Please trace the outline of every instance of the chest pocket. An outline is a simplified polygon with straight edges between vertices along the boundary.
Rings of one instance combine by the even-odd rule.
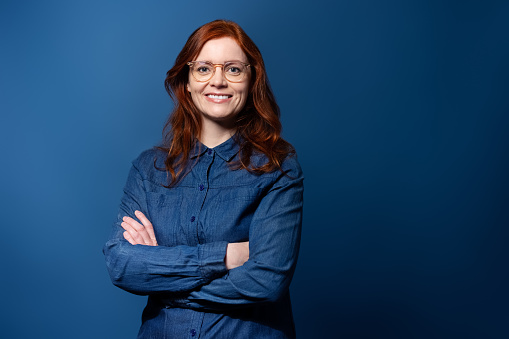
[[[148,218],[152,223],[158,244],[165,246],[176,246],[177,232],[179,231],[181,223],[181,216],[182,196],[176,189],[169,194],[154,192],[146,192],[147,206],[149,216]]]

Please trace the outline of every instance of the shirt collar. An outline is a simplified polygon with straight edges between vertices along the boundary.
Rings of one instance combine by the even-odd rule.
[[[200,142],[197,140],[196,139],[194,147],[191,150],[188,157],[192,159],[198,157],[196,156],[200,156],[208,150],[208,148]]]
[[[195,147],[191,150],[190,155],[191,159],[202,155],[210,150],[215,151],[217,155],[225,161],[228,162],[237,154],[240,148],[235,136],[231,136],[228,140],[213,148],[209,148],[196,139]]]

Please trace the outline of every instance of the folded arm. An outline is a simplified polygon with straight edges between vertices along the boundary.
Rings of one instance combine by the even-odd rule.
[[[136,239],[135,231],[128,231],[129,227],[135,227],[137,223],[143,226],[143,218],[147,211],[146,196],[141,175],[135,164],[133,164],[124,191],[116,223],[114,225],[110,239],[103,248],[109,273],[113,283],[120,288],[136,294],[146,294],[166,292],[179,292],[188,291],[207,283],[217,277],[225,274],[227,270],[224,260],[226,254],[227,242],[221,241],[193,246],[177,246],[173,247],[159,246],[146,246],[158,244],[156,239]],[[150,242],[145,245],[131,243],[145,241]],[[143,213],[136,215],[135,211],[139,211]],[[134,219],[141,220],[140,224]]]
[[[123,217],[121,225],[125,230],[123,234],[124,238],[132,245],[137,245],[158,246],[152,223],[148,219],[141,211],[135,211],[135,215],[139,220],[139,222],[129,217]],[[249,242],[241,242],[237,243],[228,243],[224,260],[226,268],[229,270],[243,265],[249,259]]]
[[[182,306],[197,309],[222,310],[262,302],[273,302],[281,298],[288,290],[296,264],[300,242],[303,200],[303,178],[298,163],[294,162],[297,168],[287,172],[291,177],[282,175],[263,199],[256,211],[251,224],[249,238],[249,260],[243,265],[231,270],[223,277],[218,278],[192,291],[185,300],[180,301]]]

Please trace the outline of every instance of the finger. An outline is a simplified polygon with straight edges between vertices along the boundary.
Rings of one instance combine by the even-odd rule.
[[[143,229],[140,231],[133,225],[133,221],[128,219],[127,217],[123,217],[125,221],[121,223],[121,225],[131,236],[134,241],[138,244],[145,245],[146,243],[146,239],[150,240],[149,239],[149,237],[147,233],[143,231],[144,227],[140,225],[139,227]]]
[[[135,229],[128,223],[124,221],[122,222],[121,222],[120,226],[126,231],[130,233],[131,233],[131,235],[137,232],[136,229]]]
[[[124,237],[130,244],[135,245],[136,245],[136,243],[128,231],[125,231],[123,234]]]
[[[152,242],[156,247],[157,245],[157,241],[155,235],[155,234],[152,223],[146,217],[141,211],[135,211],[135,214],[145,227],[146,230]]]
[[[123,227],[125,231],[124,234],[124,238],[126,238],[125,233],[129,234],[128,235],[129,239],[131,239],[130,243],[134,245],[139,244],[144,244],[144,242],[142,238],[135,229],[131,227],[128,223],[124,222],[121,223],[122,229]]]
[[[134,239],[140,242],[140,244],[148,245],[152,245],[152,241],[147,231],[144,226],[132,218],[126,216],[126,217],[123,218],[124,222],[128,224],[131,228],[137,232],[137,234],[132,234],[134,233],[130,232]]]

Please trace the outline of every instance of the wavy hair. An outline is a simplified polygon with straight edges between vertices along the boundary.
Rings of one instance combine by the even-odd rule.
[[[177,57],[174,65],[168,72],[164,83],[166,90],[174,102],[174,108],[163,129],[163,144],[158,148],[166,153],[165,166],[166,170],[171,176],[170,186],[180,179],[184,174],[184,170],[189,160],[189,155],[202,131],[201,114],[194,104],[190,94],[186,88],[188,82],[189,70],[187,63],[197,56],[206,42],[213,39],[228,37],[234,39],[247,57],[251,68],[251,74],[249,94],[244,108],[237,114],[236,121],[237,141],[240,147],[239,159],[231,164],[232,169],[244,169],[252,173],[260,174],[280,170],[282,163],[287,156],[294,153],[293,147],[281,137],[280,111],[270,86],[261,53],[254,43],[238,24],[225,20],[215,20],[200,27],[193,32]],[[251,163],[251,156],[256,152],[266,155],[267,162],[259,167]]]

